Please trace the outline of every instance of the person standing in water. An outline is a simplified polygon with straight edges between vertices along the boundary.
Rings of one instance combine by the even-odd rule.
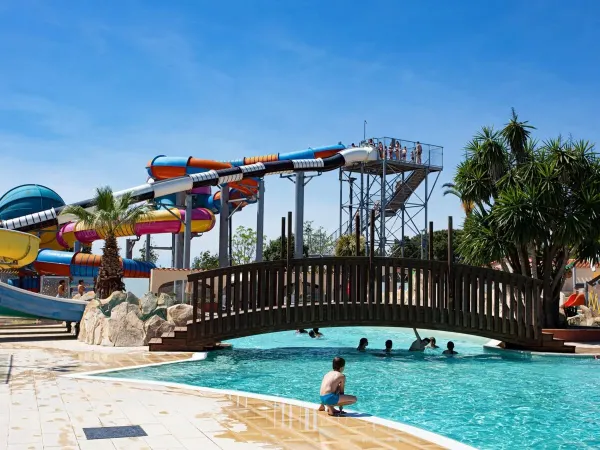
[[[447,344],[447,350],[445,350],[441,353],[444,355],[454,355],[458,354],[454,349],[455,346],[453,342],[451,341],[450,340]]]
[[[359,346],[357,347],[357,351],[361,352],[365,352],[368,345],[368,341],[367,338],[363,338],[365,337],[361,338],[359,342]]]
[[[385,345],[385,353],[388,354],[392,352],[392,347],[393,345],[392,340],[386,340]]]
[[[429,345],[431,339],[427,338],[421,339],[416,329],[417,328],[413,328],[414,334],[415,332],[416,339],[411,345],[409,349],[409,351],[416,351],[423,352],[425,348]]]
[[[85,292],[85,287],[84,280],[79,280],[77,288],[78,294],[81,296],[83,296]]]
[[[354,404],[357,400],[356,396],[349,395],[345,395],[344,392],[346,377],[343,373],[345,366],[345,360],[340,357],[335,357],[332,362],[332,371],[328,372],[323,378],[320,390],[320,395],[321,405],[319,409],[321,411],[326,409],[330,416],[334,416],[339,415],[343,406]],[[341,410],[336,410],[334,406],[339,406]]]

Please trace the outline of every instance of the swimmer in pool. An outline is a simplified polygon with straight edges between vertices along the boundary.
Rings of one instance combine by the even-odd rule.
[[[429,347],[432,348],[438,348],[440,347],[436,345],[436,341],[435,337],[430,337],[429,340],[430,340]]]
[[[345,360],[340,357],[334,357],[332,364],[332,371],[328,372],[323,378],[320,390],[321,407],[318,410],[322,410],[326,409],[329,415],[334,416],[339,415],[343,406],[354,404],[357,400],[356,396],[345,395],[344,390],[346,378],[343,373],[345,366]],[[341,410],[336,410],[334,406],[339,406]]]
[[[423,352],[426,347],[430,344],[430,339],[428,338],[421,339],[416,329],[417,328],[413,328],[414,334],[415,332],[416,339],[411,345],[409,349],[409,351],[416,351]]]
[[[367,338],[361,338],[359,342],[359,346],[357,347],[357,351],[361,352],[365,352],[368,345],[368,341]]]
[[[385,352],[386,354],[390,354],[392,351],[392,347],[393,345],[392,340],[386,340],[385,345]]]
[[[454,355],[459,354],[455,351],[454,350],[454,343],[451,341],[450,340],[447,344],[447,350],[445,350],[441,353],[444,355]]]

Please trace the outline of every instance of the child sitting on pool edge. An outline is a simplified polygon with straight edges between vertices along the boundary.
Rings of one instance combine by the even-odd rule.
[[[322,384],[320,390],[321,406],[319,410],[327,409],[328,414],[332,416],[339,415],[340,411],[335,409],[335,406],[342,406],[354,404],[357,400],[356,396],[345,395],[344,390],[346,378],[343,373],[345,366],[345,360],[340,357],[334,357],[332,364],[332,371],[328,372],[323,378]]]

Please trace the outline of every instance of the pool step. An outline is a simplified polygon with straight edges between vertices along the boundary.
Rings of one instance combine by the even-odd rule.
[[[189,343],[187,340],[187,327],[176,327],[173,331],[165,333],[164,332],[160,338],[154,338],[149,341],[149,351],[166,352],[202,352],[214,350],[229,349],[232,345],[218,343],[211,345],[206,345],[195,343]]]
[[[572,345],[566,345],[564,340],[554,337],[553,333],[542,332],[542,338],[541,345],[527,345],[525,346],[507,343],[506,344],[506,349],[514,349],[538,352],[559,353],[575,353],[576,347]]]

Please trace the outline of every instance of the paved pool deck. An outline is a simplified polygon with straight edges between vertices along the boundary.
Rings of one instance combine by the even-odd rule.
[[[300,403],[175,386],[84,378],[86,372],[177,361],[192,358],[190,353],[149,353],[146,348],[111,348],[90,346],[68,338],[60,329],[49,327],[3,329],[0,338],[0,450],[75,449],[121,449],[126,450],[149,449],[200,449],[204,450],[219,449],[418,449],[429,450],[445,448],[468,449],[468,447],[426,432],[375,418],[346,417],[334,418],[318,412],[314,406]],[[134,426],[140,426],[146,436],[90,440],[84,428]]]

